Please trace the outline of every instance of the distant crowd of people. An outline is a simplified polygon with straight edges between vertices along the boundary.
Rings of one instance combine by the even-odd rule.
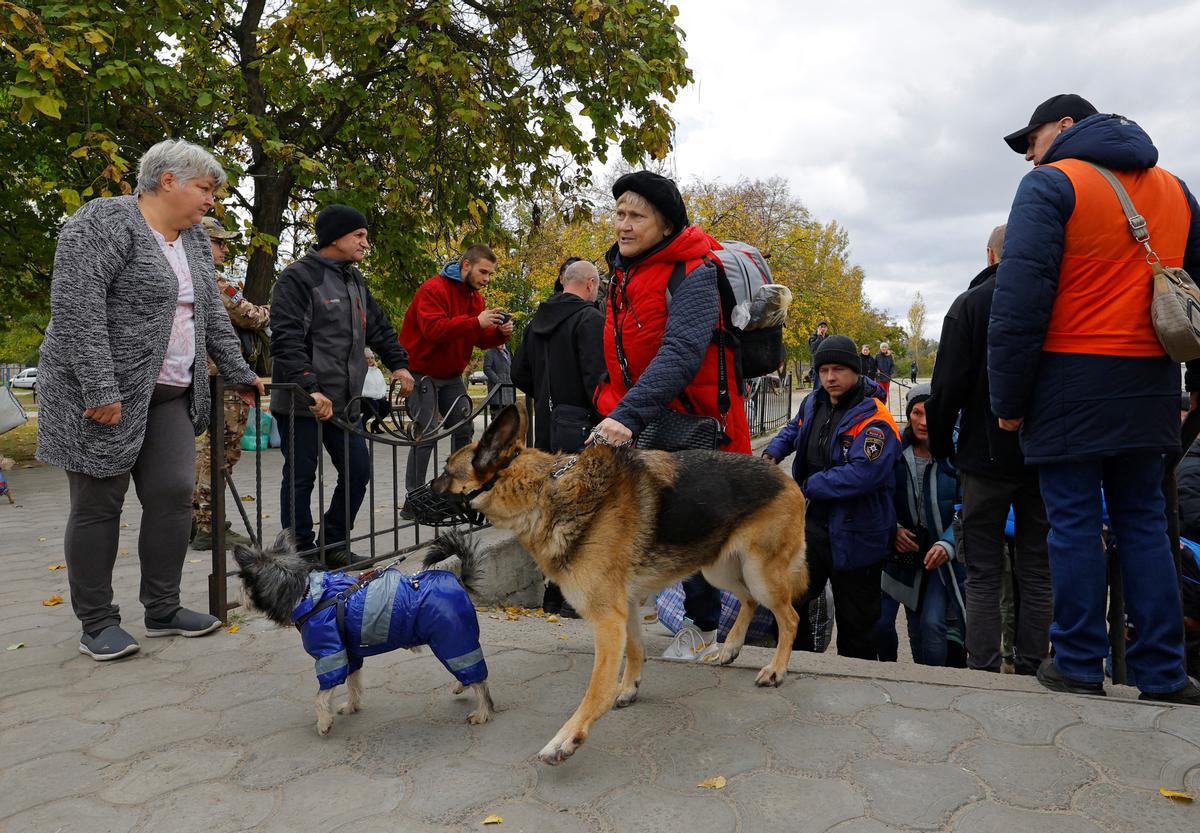
[[[535,401],[535,446],[573,454],[589,443],[627,444],[679,421],[711,418],[713,450],[751,454],[744,390],[713,254],[722,245],[692,222],[674,181],[646,170],[625,174],[614,185],[613,245],[606,254],[607,293],[595,263],[575,256],[562,264],[554,291],[527,322],[515,354],[508,351],[514,318],[483,299],[498,259],[487,245],[472,245],[418,288],[397,334],[357,267],[370,250],[370,221],[350,205],[326,205],[316,217],[314,245],[278,275],[269,307],[251,304],[219,272],[233,231],[207,216],[226,174],[208,151],[184,141],[166,141],[142,156],[135,195],[89,200],[63,227],[56,252],[51,320],[41,354],[38,458],[66,469],[72,498],[64,545],[82,652],[102,661],[134,653],[139,644],[122,626],[110,586],[123,500],[131,478],[144,508],[139,543],[147,636],[200,636],[218,628],[218,619],[182,607],[178,589],[187,544],[212,545],[210,473],[194,438],[208,427],[207,365],[231,384],[266,390],[252,366],[268,332],[275,384],[269,403],[283,444],[282,522],[302,549],[314,547],[318,532],[334,563],[353,563],[348,541],[372,471],[366,437],[391,411],[383,365],[419,427],[453,425],[453,450],[473,437],[464,373],[479,348],[496,409],[512,402],[509,381]],[[991,233],[986,266],[947,312],[931,384],[919,385],[916,361],[909,365],[903,432],[886,403],[898,366],[888,343],[859,345],[821,320],[809,341],[814,390],[761,455],[780,464],[790,455],[793,475],[807,498],[806,536],[812,589],[802,600],[797,648],[820,649],[826,617],[836,621],[839,654],[883,661],[898,657],[898,608],[905,607],[910,652],[919,663],[1031,674],[1053,690],[1101,694],[1109,650],[1105,616],[1108,558],[1119,563],[1128,613],[1130,678],[1148,699],[1200,704],[1200,686],[1188,676],[1185,625],[1200,633],[1199,613],[1185,620],[1180,553],[1173,548],[1163,487],[1180,455],[1179,366],[1167,357],[1148,320],[1151,287],[1145,259],[1099,166],[1110,168],[1143,214],[1163,263],[1200,273],[1200,207],[1182,182],[1157,165],[1157,151],[1141,127],[1123,116],[1101,113],[1077,95],[1057,95],[1005,141],[1036,166],[1021,182],[1007,224]],[[704,661],[715,652],[722,595],[698,575],[683,583],[685,620],[666,657]],[[251,394],[240,392],[224,400],[226,467],[236,463]],[[322,449],[338,473],[337,485],[317,527],[310,506]],[[425,484],[432,446],[425,442],[409,453],[404,484],[409,492]],[[1200,389],[1199,365],[1188,368],[1187,389]],[[551,585],[546,608],[565,604]]]

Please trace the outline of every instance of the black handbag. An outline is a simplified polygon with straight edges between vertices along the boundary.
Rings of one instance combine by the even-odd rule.
[[[646,450],[678,451],[691,450],[717,450],[720,444],[721,430],[718,421],[713,417],[682,413],[674,410],[667,410],[660,416],[651,421],[640,433],[634,442],[635,447]]]

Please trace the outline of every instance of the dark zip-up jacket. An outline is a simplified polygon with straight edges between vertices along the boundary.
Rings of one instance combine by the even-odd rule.
[[[928,544],[942,544],[952,561],[957,557],[954,526],[955,506],[960,503],[958,480],[949,466],[935,458],[930,460],[921,482],[917,481],[916,455],[911,445],[904,445],[895,466],[895,499],[898,525],[910,530],[922,527],[928,531]],[[926,577],[926,569],[905,567],[893,561],[885,563],[881,586],[884,591],[913,611],[918,607],[921,586]],[[929,575],[932,580],[952,581],[951,569],[948,564],[938,569],[941,575]],[[917,498],[918,492],[923,495],[921,515],[918,519]]]
[[[367,370],[365,348],[369,345],[392,371],[408,367],[408,356],[386,316],[373,298],[360,271],[349,261],[334,260],[320,255],[313,249],[281,272],[272,291],[271,318],[271,343],[274,382],[293,382],[309,393],[318,391],[331,400],[334,415],[355,422],[360,414],[357,402],[345,413],[346,404],[361,393]],[[272,393],[270,409],[276,414],[289,414],[292,392],[278,389]],[[306,405],[296,402],[294,411],[297,416],[312,417]]]
[[[549,401],[552,390],[555,405],[564,404],[583,408],[591,412],[594,422],[598,423],[601,418],[593,403],[595,391],[605,375],[603,340],[604,315],[593,304],[576,295],[564,292],[552,296],[540,305],[526,327],[512,366],[512,380],[516,387],[535,399],[534,446],[550,451],[550,422]]]
[[[841,571],[871,565],[885,559],[895,535],[896,513],[893,496],[895,487],[894,467],[900,452],[899,434],[893,418],[882,402],[883,391],[874,381],[863,378],[863,398],[843,411],[835,409],[836,429],[831,431],[824,464],[820,469],[810,464],[808,452],[809,438],[813,430],[821,430],[815,413],[832,407],[828,394],[822,387],[806,397],[796,417],[789,421],[768,446],[765,453],[776,460],[782,460],[794,452],[793,475],[810,503],[813,519],[822,518],[830,533],[834,566]]]
[[[998,265],[994,264],[981,271],[971,282],[968,289],[954,300],[944,319],[932,381],[932,394],[926,405],[930,449],[935,458],[954,460],[956,468],[969,474],[1010,480],[1036,476],[1036,469],[1026,466],[1017,433],[1001,430],[990,404],[987,365],[987,334]],[[954,437],[956,423],[960,426],[956,448]]]

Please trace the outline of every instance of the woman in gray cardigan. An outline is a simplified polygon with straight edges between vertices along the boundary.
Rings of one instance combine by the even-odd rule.
[[[204,149],[180,140],[162,142],[150,148],[140,162],[136,195],[90,200],[63,227],[57,244],[51,293],[51,318],[40,353],[37,459],[66,469],[72,503],[63,539],[72,603],[83,629],[79,650],[100,661],[136,653],[139,643],[122,629],[110,582],[118,545],[121,510],[131,475],[143,508],[139,541],[142,601],[147,636],[202,636],[221,626],[217,618],[185,609],[180,605],[180,581],[189,535],[194,469],[194,437],[206,429],[209,413],[206,352],[230,382],[264,387],[242,358],[239,343],[219,300],[209,245],[199,223],[226,177],[218,162]]]

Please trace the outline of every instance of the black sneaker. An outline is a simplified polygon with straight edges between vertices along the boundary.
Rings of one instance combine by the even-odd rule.
[[[401,519],[412,521],[416,519],[415,512],[405,504],[405,505],[401,507],[398,514]]]
[[[1098,696],[1107,696],[1102,683],[1086,683],[1070,679],[1063,674],[1051,657],[1046,657],[1039,666],[1036,673],[1037,680],[1046,688],[1052,691],[1075,694]]]
[[[220,628],[222,624],[221,620],[213,616],[180,608],[172,616],[165,620],[157,620],[149,617],[145,617],[146,636],[151,638],[177,635],[187,637],[197,637],[206,635]]]
[[[1189,678],[1187,684],[1177,691],[1161,694],[1153,694],[1143,693],[1139,694],[1139,700],[1176,704],[1200,706],[1200,686],[1195,679]]]
[[[140,647],[138,643],[132,636],[117,625],[112,625],[105,628],[93,636],[82,634],[78,650],[98,661],[108,661],[113,660],[136,653]]]

